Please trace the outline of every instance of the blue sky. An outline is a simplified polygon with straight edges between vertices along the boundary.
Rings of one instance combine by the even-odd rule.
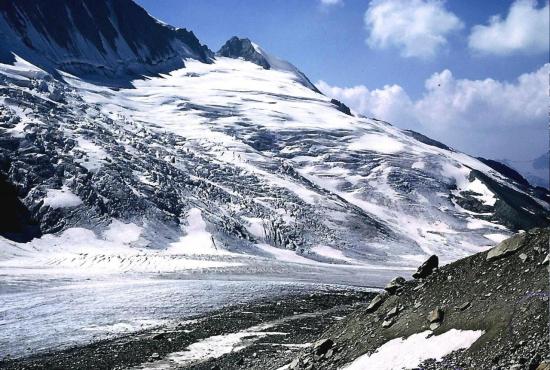
[[[540,83],[547,73],[548,51],[548,4],[541,0],[447,0],[272,0],[266,1],[244,0],[136,0],[151,14],[167,23],[194,31],[200,40],[215,51],[231,36],[249,37],[269,52],[293,63],[318,84],[322,85],[322,91],[347,103],[358,112],[390,121],[398,126],[415,129],[470,153],[489,157],[525,160],[542,154],[548,147],[547,114],[546,88]],[[441,106],[445,102],[454,106],[444,120],[438,120],[447,111]],[[519,140],[524,144],[510,146]],[[522,114],[522,106],[530,106]],[[455,105],[464,100],[464,107]],[[444,95],[433,86],[446,91]],[[436,107],[426,114],[433,103]],[[544,97],[539,94],[542,86]],[[517,80],[522,74],[524,81]]]
[[[435,58],[426,59],[410,58],[400,58],[398,49],[372,50],[366,43],[367,34],[364,23],[364,14],[370,2],[361,0],[348,0],[332,6],[325,6],[318,0],[276,0],[264,1],[242,0],[137,0],[140,4],[154,16],[170,24],[193,30],[199,39],[215,51],[232,36],[248,37],[273,54],[290,61],[308,75],[312,81],[323,80],[331,84],[346,86],[361,84],[374,88],[397,82],[415,97],[422,92],[424,80],[434,72],[447,68],[458,78],[476,79],[489,77],[501,80],[512,80],[522,73],[533,70],[547,61],[548,54],[510,56],[503,58],[496,56],[479,56],[468,52],[467,32],[460,32],[450,37],[450,45]],[[446,2],[447,8],[459,17],[467,29],[474,25],[485,23],[491,15],[506,13],[512,1],[496,0],[458,0]]]

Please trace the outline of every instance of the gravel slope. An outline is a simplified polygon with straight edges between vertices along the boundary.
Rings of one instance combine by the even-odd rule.
[[[439,335],[452,329],[467,330],[481,330],[485,332],[469,349],[452,352],[440,361],[428,360],[418,366],[423,369],[544,369],[549,365],[543,361],[549,359],[549,297],[548,246],[550,233],[548,229],[536,229],[512,237],[490,251],[476,254],[440,268],[423,280],[407,281],[395,294],[387,295],[383,303],[373,312],[365,305],[327,330],[320,338],[334,340],[329,356],[314,356],[313,350],[306,350],[289,368],[326,369],[337,369],[365,354],[371,354],[383,344],[394,338],[405,337],[430,329],[429,314],[439,308],[441,316],[432,327],[434,335]],[[386,317],[394,307],[399,307],[397,315],[390,319]],[[508,253],[498,255],[499,249],[507,249]],[[497,255],[488,261],[488,256]]]

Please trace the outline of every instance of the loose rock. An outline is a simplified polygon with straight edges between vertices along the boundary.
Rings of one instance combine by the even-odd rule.
[[[391,295],[396,293],[398,289],[402,287],[405,284],[406,280],[402,277],[399,276],[390,281],[385,287],[384,289]]]
[[[388,311],[385,317],[385,320],[388,320],[396,316],[399,312],[399,308],[400,307],[396,306],[389,311]]]
[[[444,313],[442,309],[438,308],[436,308],[428,314],[428,319],[430,323],[439,322],[441,322],[443,319]]]
[[[524,264],[525,262],[526,261],[528,257],[525,253],[521,253],[519,256],[519,257]]]
[[[380,305],[384,302],[388,295],[386,292],[382,292],[373,298],[366,310],[368,313],[376,311]]]
[[[424,278],[430,275],[434,270],[438,268],[439,264],[439,260],[437,256],[438,255],[432,255],[422,264],[412,276],[416,279]]]
[[[313,349],[316,355],[324,355],[334,344],[334,342],[330,339],[322,339],[314,343]]]
[[[520,249],[524,246],[526,239],[526,233],[522,233],[510,238],[503,241],[489,251],[486,258],[489,261],[504,257],[513,253]]]

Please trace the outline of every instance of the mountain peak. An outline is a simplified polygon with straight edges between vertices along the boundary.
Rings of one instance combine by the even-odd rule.
[[[266,57],[266,56],[259,51],[260,49],[253,44],[250,39],[246,38],[241,38],[234,36],[226,42],[220,49],[217,54],[220,56],[232,58],[241,58],[247,61],[252,62],[266,69],[270,69],[271,66]]]
[[[289,72],[295,75],[298,82],[312,90],[321,94],[321,93],[307,77],[307,76],[291,63],[281,59],[268,53],[259,46],[247,38],[241,38],[234,36],[224,44],[216,54],[218,56],[236,59],[240,58],[258,65],[265,69]]]
[[[11,64],[15,62],[14,54],[51,73],[61,70],[80,76],[116,76],[148,74],[163,72],[183,66],[182,58],[192,58],[209,63],[208,49],[200,43],[193,33],[185,29],[178,29],[167,25],[150,16],[142,7],[130,0],[109,0],[79,1],[58,0],[46,2],[35,0],[0,2],[0,62]]]

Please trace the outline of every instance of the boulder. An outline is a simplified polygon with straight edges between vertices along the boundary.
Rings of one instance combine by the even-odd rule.
[[[388,319],[390,320],[384,320],[382,324],[383,329],[384,328],[387,328],[393,325],[394,324],[394,320],[392,319]]]
[[[550,370],[550,360],[545,360],[540,363],[536,369],[537,370]]]
[[[464,303],[459,306],[455,307],[457,310],[461,311],[466,310],[469,306],[470,308],[471,303],[472,302],[468,301]]]
[[[313,349],[315,354],[319,356],[323,355],[330,349],[331,349],[334,344],[334,342],[330,339],[322,339],[314,343]]]
[[[503,241],[489,251],[486,258],[489,261],[498,259],[504,257],[513,253],[522,248],[526,243],[527,233],[522,233],[510,238]]]
[[[519,257],[524,264],[527,261],[528,257],[525,253],[521,253],[519,256]]]
[[[289,365],[289,369],[293,370],[298,368],[299,364],[299,358],[295,358]]]
[[[367,313],[375,312],[382,303],[384,302],[388,295],[386,292],[382,292],[373,298],[366,310]]]
[[[385,315],[385,320],[389,320],[398,315],[399,311],[399,307],[397,306],[394,307],[394,308],[387,312],[386,317]]]
[[[437,308],[433,310],[428,314],[428,319],[430,323],[436,323],[443,321],[443,319],[444,313],[442,309],[438,308]]]
[[[432,255],[422,264],[412,276],[416,279],[424,278],[430,275],[434,270],[438,268],[439,262],[437,255]]]
[[[396,293],[398,289],[402,287],[405,283],[406,281],[403,277],[399,276],[390,281],[385,287],[384,289],[391,295]]]

